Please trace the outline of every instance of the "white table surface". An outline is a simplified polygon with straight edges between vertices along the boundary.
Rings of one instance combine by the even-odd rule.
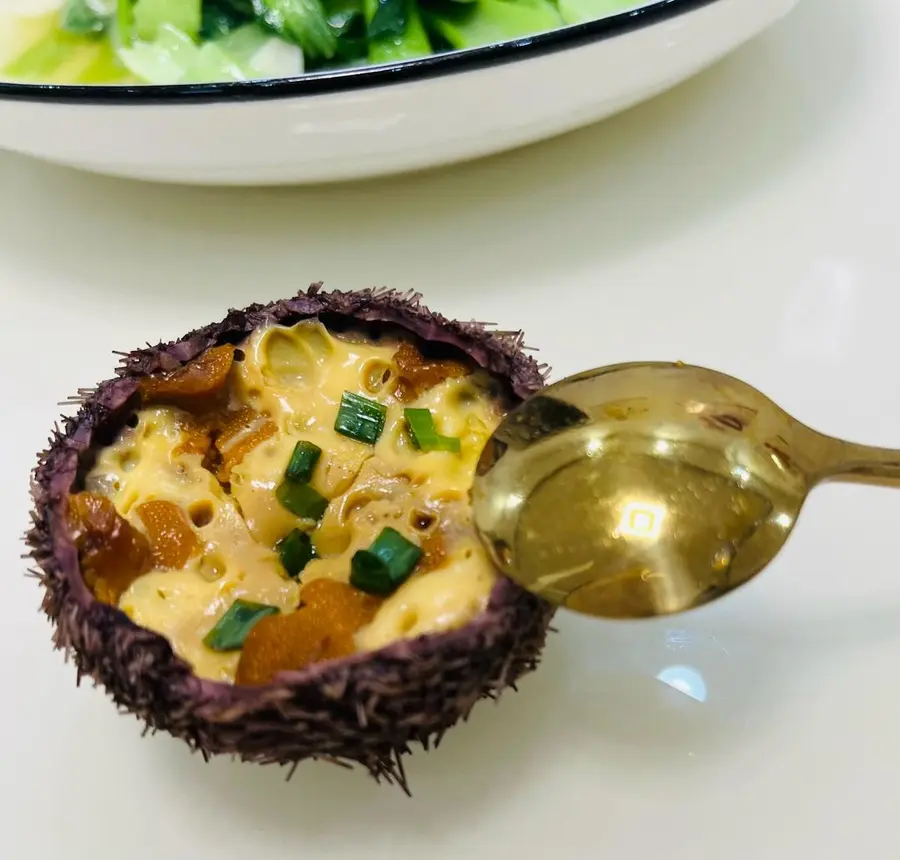
[[[678,619],[631,628],[564,617],[541,670],[496,707],[486,703],[433,754],[416,754],[408,764],[414,799],[323,764],[304,765],[289,785],[280,771],[222,761],[207,765],[167,736],[141,740],[138,722],[121,716],[99,690],[74,688],[74,670],[52,651],[36,584],[22,576],[28,473],[65,396],[110,374],[113,350],[172,336],[222,315],[224,309],[287,294],[315,279],[343,288],[379,284],[422,289],[429,303],[451,315],[523,327],[557,375],[621,360],[681,358],[741,375],[813,425],[866,442],[900,445],[898,198],[900,194],[900,7],[892,0],[807,0],[786,23],[692,83],[603,125],[526,151],[438,174],[338,189],[243,192],[152,187],[102,179],[0,156],[0,327],[7,404],[0,427],[3,684],[0,696],[0,857],[21,860],[352,858],[410,860],[628,857],[666,860],[896,858],[900,849],[900,493],[854,485],[816,490],[786,551],[766,574],[730,601]],[[660,669],[680,663],[703,673],[708,698],[697,701],[654,679]]]

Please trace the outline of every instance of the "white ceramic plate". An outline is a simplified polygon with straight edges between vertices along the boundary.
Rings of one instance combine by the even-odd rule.
[[[656,0],[637,10],[512,43],[436,56],[403,64],[310,75],[302,79],[239,84],[131,88],[0,85],[0,147],[100,173],[159,181],[205,184],[265,184],[326,182],[418,170],[482,156],[534,142],[596,121],[669,88],[713,63],[786,14],[798,0]]]

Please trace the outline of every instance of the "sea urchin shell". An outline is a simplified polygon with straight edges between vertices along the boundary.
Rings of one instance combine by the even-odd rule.
[[[313,757],[344,764],[360,763],[376,777],[407,787],[401,757],[414,744],[435,745],[447,729],[467,716],[478,699],[496,696],[537,665],[552,613],[550,606],[503,577],[497,580],[485,612],[460,629],[399,641],[377,651],[313,665],[261,687],[232,686],[197,677],[163,637],[132,623],[120,609],[97,601],[85,584],[66,521],[67,497],[76,489],[96,450],[121,428],[135,402],[140,377],[174,369],[216,345],[237,343],[265,323],[292,324],[306,318],[394,326],[430,344],[442,343],[460,349],[474,363],[506,383],[514,401],[526,397],[543,386],[544,369],[525,353],[521,333],[500,333],[481,324],[453,322],[424,308],[417,294],[401,295],[393,291],[323,292],[318,284],[291,299],[232,311],[220,322],[195,331],[176,341],[125,354],[116,377],[81,395],[79,412],[56,430],[33,475],[33,525],[27,537],[44,591],[43,609],[55,627],[54,645],[74,657],[79,677],[87,676],[105,687],[120,708],[136,715],[151,730],[166,730],[205,755],[232,754],[250,762],[292,764]]]

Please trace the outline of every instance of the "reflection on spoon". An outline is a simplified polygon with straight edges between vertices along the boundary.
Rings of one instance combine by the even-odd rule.
[[[586,614],[610,618],[644,618],[681,612],[717,599],[751,580],[773,559],[787,540],[809,491],[825,479],[895,479],[900,477],[900,451],[856,445],[823,435],[800,423],[751,386],[716,371],[675,363],[633,363],[585,372],[549,386],[507,415],[484,450],[472,491],[476,526],[498,566],[512,578],[549,601]]]

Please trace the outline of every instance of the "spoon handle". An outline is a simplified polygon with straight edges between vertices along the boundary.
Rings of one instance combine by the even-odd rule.
[[[870,483],[900,484],[900,449],[883,448],[859,444],[829,437],[822,451],[821,463],[815,477],[815,482],[830,480],[858,481]]]

